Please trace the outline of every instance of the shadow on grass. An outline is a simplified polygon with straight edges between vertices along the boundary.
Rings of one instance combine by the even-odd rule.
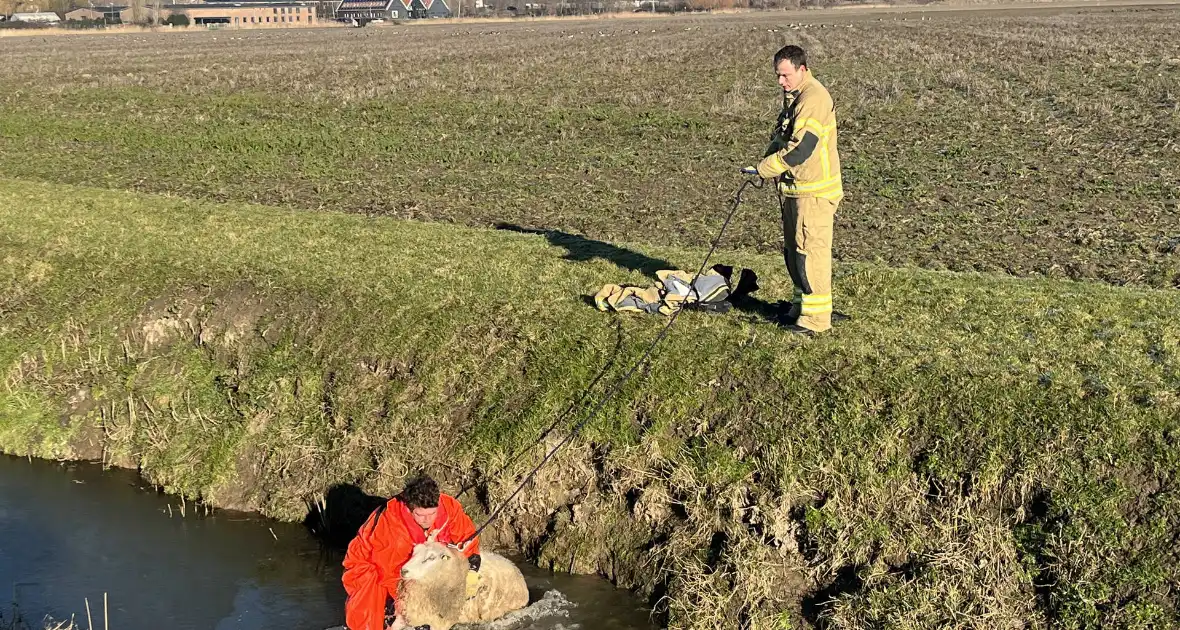
[[[780,302],[769,302],[747,295],[731,301],[735,310],[736,310],[764,321],[776,322],[780,309]]]
[[[567,252],[564,258],[571,261],[586,262],[596,259],[605,260],[621,268],[639,272],[654,278],[656,271],[663,269],[675,269],[671,262],[663,259],[654,258],[641,253],[606,242],[592,239],[555,230],[544,230],[525,228],[514,224],[498,223],[495,229],[527,234],[543,235],[552,245],[564,248]]]
[[[838,570],[836,577],[826,586],[805,597],[801,603],[803,616],[815,627],[820,628],[828,627],[827,616],[839,597],[857,593],[864,588],[864,581],[859,573],[863,567],[852,565],[846,565]]]
[[[580,262],[586,262],[596,259],[605,260],[621,268],[642,273],[655,279],[655,272],[664,269],[675,269],[672,263],[663,259],[651,257],[641,253],[606,242],[554,230],[532,229],[509,223],[497,223],[495,229],[526,234],[542,235],[553,245],[564,248],[566,252],[565,259]],[[735,310],[765,321],[776,321],[780,307],[780,302],[769,302],[747,295],[731,301]],[[583,302],[592,307],[597,307],[592,296],[583,296]]]

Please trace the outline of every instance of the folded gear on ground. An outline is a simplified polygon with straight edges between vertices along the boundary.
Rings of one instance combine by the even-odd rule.
[[[634,312],[669,315],[686,306],[706,310],[723,312],[729,308],[733,299],[747,295],[757,289],[757,276],[751,269],[741,269],[737,280],[733,281],[733,268],[725,265],[716,265],[695,278],[693,273],[680,270],[661,270],[656,272],[658,282],[652,286],[646,287],[606,284],[594,297],[596,306],[600,311]]]

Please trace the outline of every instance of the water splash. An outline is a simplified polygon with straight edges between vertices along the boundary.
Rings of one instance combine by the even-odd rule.
[[[560,623],[553,624],[553,618],[568,618],[570,609],[576,605],[558,590],[549,590],[537,601],[522,609],[511,612],[497,620],[480,624],[466,624],[455,627],[465,630],[579,630],[580,624],[567,625]]]
[[[570,609],[577,606],[558,590],[549,590],[537,601],[522,609],[511,612],[497,620],[485,623],[461,624],[454,627],[458,630],[581,630],[581,624],[573,623],[568,625],[553,621],[558,618],[568,619]],[[344,626],[338,626],[327,630],[346,630]]]

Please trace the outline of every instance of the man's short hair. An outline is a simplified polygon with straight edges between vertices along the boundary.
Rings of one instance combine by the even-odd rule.
[[[435,508],[439,506],[440,493],[439,486],[433,479],[426,475],[418,475],[407,482],[400,496],[400,500],[411,510],[418,508]]]
[[[797,68],[807,65],[807,58],[804,49],[796,45],[787,45],[778,50],[774,56],[774,66],[776,69],[781,61],[788,60]]]

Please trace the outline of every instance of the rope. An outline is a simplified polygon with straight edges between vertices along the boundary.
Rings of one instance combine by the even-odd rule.
[[[569,434],[550,450],[541,461],[526,476],[511,494],[490,514],[485,522],[472,534],[459,545],[465,544],[474,539],[492,523],[533,478],[554,456],[557,452],[574,438],[582,428],[600,412],[610,400],[634,375],[639,368],[651,355],[660,342],[664,339],[681,312],[686,309],[682,307],[674,312],[654,340],[639,359],[606,393],[586,418],[574,425]],[[761,188],[763,183],[762,179],[748,178],[739,188],[735,194],[725,221],[711,245],[710,249],[693,278],[690,286],[695,293],[695,283],[702,274],[742,201],[742,196],[747,187]]]
[[[514,464],[529,450],[539,444],[571,414],[590,394],[593,389],[612,367],[618,357],[623,341],[622,327],[616,320],[616,344],[608,360],[598,372],[592,381],[575,400],[571,401],[564,411],[541,433],[535,441],[510,456],[509,460],[496,471],[490,475],[490,479],[498,477]],[[474,488],[477,484],[474,482],[464,487],[454,497],[459,498]]]

